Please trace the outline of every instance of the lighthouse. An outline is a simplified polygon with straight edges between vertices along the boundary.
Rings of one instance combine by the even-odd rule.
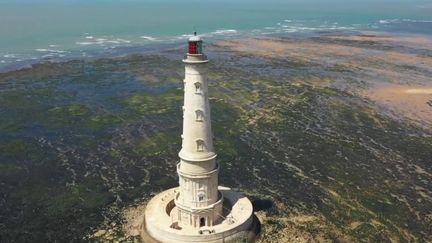
[[[213,145],[213,135],[211,127],[210,110],[208,95],[208,83],[205,77],[205,66],[208,62],[207,56],[203,54],[202,41],[196,34],[188,40],[188,52],[183,61],[185,65],[184,94],[183,119],[182,150],[179,152],[180,162],[177,167],[177,171],[179,176],[179,189],[175,198],[175,204],[178,210],[178,222],[180,227],[189,227],[193,228],[210,227],[217,223],[222,215],[222,207],[223,199],[222,195],[218,190],[218,176],[219,168],[217,163]]]
[[[218,175],[220,169],[216,159],[217,156],[213,144],[213,134],[211,126],[211,116],[209,100],[208,80],[206,78],[206,65],[209,61],[203,51],[203,41],[195,34],[188,41],[187,52],[183,60],[185,67],[185,77],[183,81],[184,93],[183,114],[182,147],[179,153],[179,161],[177,165],[177,172],[179,179],[179,186],[165,191],[158,194],[148,202],[140,231],[144,242],[165,242],[169,243],[192,242],[207,242],[211,243],[236,242],[240,240],[244,242],[252,242],[255,237],[255,229],[259,223],[254,216],[252,204],[247,197],[238,192],[226,187],[219,186]]]

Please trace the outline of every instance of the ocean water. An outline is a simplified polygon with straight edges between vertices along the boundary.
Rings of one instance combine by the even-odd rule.
[[[76,58],[93,56],[103,53],[111,53],[115,49],[126,47],[141,47],[154,43],[169,43],[183,41],[195,30],[207,38],[225,38],[244,35],[292,34],[331,30],[362,30],[367,29],[416,34],[432,35],[432,2],[423,0],[267,0],[109,0],[0,0],[0,67],[41,60],[54,60],[66,58]]]

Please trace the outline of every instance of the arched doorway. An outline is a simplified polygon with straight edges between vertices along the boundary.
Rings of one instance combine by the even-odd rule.
[[[205,225],[205,218],[200,218],[200,227],[204,227]]]

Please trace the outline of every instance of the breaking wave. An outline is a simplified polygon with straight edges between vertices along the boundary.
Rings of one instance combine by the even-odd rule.
[[[150,36],[140,36],[139,38],[150,41],[157,41],[158,39],[154,37]]]
[[[77,41],[76,44],[82,46],[96,45],[103,46],[107,44],[112,44],[116,45],[123,44],[130,44],[132,41],[120,38],[109,39],[107,38],[96,38],[92,36],[88,36],[84,37],[87,40],[85,41]]]
[[[119,53],[126,49],[121,48],[132,48],[154,43],[157,44],[182,42],[194,35],[188,33],[177,35],[150,35],[153,33],[146,33],[146,35],[125,36],[103,35],[99,36],[93,33],[83,33],[66,43],[56,43],[52,40],[39,48],[34,48],[29,52],[19,52],[19,50],[0,53],[0,67],[14,62],[43,59],[49,59],[53,60],[62,59],[95,57],[99,55],[112,55],[112,53]],[[368,23],[344,24],[332,21],[309,20],[299,19],[289,19],[287,18],[266,26],[254,29],[247,30],[228,28],[217,28],[198,34],[208,40],[212,38],[216,39],[225,38],[231,38],[240,36],[285,35],[305,34],[329,31],[350,31],[370,29],[389,31],[402,31],[411,30],[415,33],[423,33],[432,34],[432,20],[400,19],[380,19],[374,20]]]
[[[38,48],[39,49],[35,49],[35,51],[39,52],[43,52],[58,53],[65,53],[68,51],[56,50],[52,49],[48,49]]]
[[[385,19],[383,20],[379,20],[378,23],[382,24],[405,23],[432,23],[432,20],[422,20],[404,19]]]
[[[217,30],[213,32],[211,32],[211,34],[216,35],[221,35],[234,34],[238,33],[238,31],[234,29],[219,29],[221,30]]]

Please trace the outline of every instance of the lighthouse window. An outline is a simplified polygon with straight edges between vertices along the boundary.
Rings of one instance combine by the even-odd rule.
[[[196,94],[201,93],[201,83],[197,82],[193,85],[195,85],[195,93],[198,93]]]
[[[196,121],[203,121],[204,119],[204,112],[201,110],[197,110],[195,111],[196,115]]]
[[[201,191],[198,195],[198,201],[201,202],[205,200],[205,194],[202,192]]]
[[[204,147],[205,145],[203,140],[198,140],[196,141],[197,145],[197,150],[198,152],[202,152],[204,151]]]

